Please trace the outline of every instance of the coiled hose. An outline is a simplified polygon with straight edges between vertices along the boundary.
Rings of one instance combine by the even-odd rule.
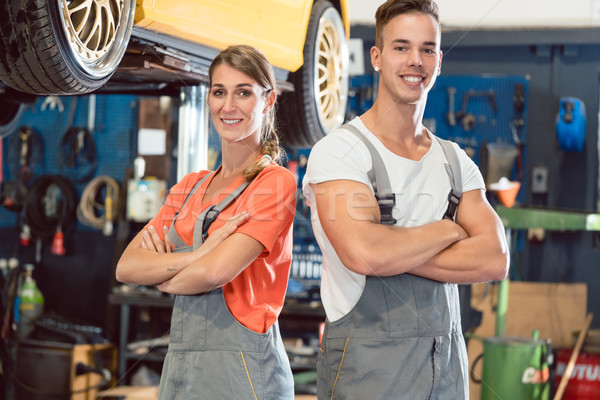
[[[83,224],[98,229],[102,229],[104,234],[108,236],[112,234],[113,227],[113,223],[118,214],[120,203],[120,186],[116,180],[108,176],[98,176],[91,181],[85,188],[82,194],[77,210],[77,216],[79,221]]]
[[[58,231],[64,231],[74,220],[77,201],[75,190],[69,181],[58,175],[43,175],[35,179],[29,191],[25,204],[25,220],[34,235],[40,238],[49,238]]]

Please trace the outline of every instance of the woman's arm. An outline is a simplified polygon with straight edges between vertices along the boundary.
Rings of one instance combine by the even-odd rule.
[[[211,251],[206,252],[192,262],[184,269],[177,273],[170,279],[158,285],[158,289],[164,292],[175,294],[195,294],[213,290],[230,282],[263,252],[264,246],[258,241],[250,236],[240,233],[234,233],[221,242]]]
[[[213,250],[239,227],[249,219],[248,213],[242,213],[233,217],[222,227],[216,230],[207,238],[206,242],[195,251],[186,253],[172,253],[168,241],[163,241],[153,225],[149,225],[139,233],[135,237],[127,247],[118,262],[116,270],[116,279],[120,282],[144,285],[157,285],[170,279]],[[163,237],[166,237],[166,229],[164,229]]]

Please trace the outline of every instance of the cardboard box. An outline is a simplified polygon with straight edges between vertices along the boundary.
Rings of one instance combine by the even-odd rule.
[[[570,283],[509,282],[508,304],[504,336],[531,338],[534,330],[539,330],[539,339],[550,339],[553,349],[573,346],[573,331],[581,329],[584,325],[587,312],[587,285],[583,283]],[[478,311],[482,312],[482,320],[480,325],[471,332],[475,336],[482,339],[495,336],[496,320],[496,309],[498,302],[498,283],[472,284],[471,307]],[[468,341],[467,347],[470,373],[476,377],[481,379],[482,369],[482,362],[477,363],[474,369],[472,364],[476,357],[483,352],[483,344],[480,340],[473,338]],[[480,385],[469,379],[470,400],[480,400]]]

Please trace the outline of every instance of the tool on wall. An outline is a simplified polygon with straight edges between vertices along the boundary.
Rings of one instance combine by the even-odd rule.
[[[94,139],[92,135],[95,115],[95,96],[93,102],[90,98],[90,108],[88,114],[88,127],[72,126],[77,104],[77,97],[72,100],[69,114],[68,127],[61,141],[61,145],[60,149],[61,153],[61,169],[67,169],[70,178],[75,182],[87,182],[93,177],[97,169],[97,151]]]
[[[449,107],[447,115],[447,120],[449,125],[452,126],[456,126],[455,102],[456,88],[452,87],[448,87],[447,89],[448,97],[448,103]]]
[[[519,151],[517,161],[517,180],[521,182],[523,175],[523,150],[524,144],[521,138],[521,131],[525,124],[523,116],[524,106],[525,108],[525,100],[524,85],[521,83],[517,83],[514,88],[513,105],[515,116],[511,123],[511,128],[514,141]]]
[[[556,122],[555,127],[560,149],[564,151],[582,151],[585,142],[586,120],[586,114],[585,103],[580,99],[572,97],[561,97],[559,105],[559,111],[556,117]]]
[[[43,168],[44,160],[43,140],[38,132],[31,128],[23,125],[19,130],[18,134],[14,134],[11,138],[8,163],[11,174],[14,178],[24,183],[28,182]]]
[[[41,241],[52,237],[51,252],[56,255],[65,255],[64,232],[74,221],[77,198],[76,193],[70,182],[58,175],[43,175],[35,180],[30,189],[25,205],[25,221],[30,228],[33,236],[37,239],[36,258],[37,262],[41,261]]]
[[[82,224],[93,227],[97,229],[102,229],[105,236],[110,236],[113,232],[113,223],[118,215],[120,207],[120,186],[118,182],[109,176],[98,176],[91,181],[85,188],[82,193],[80,201],[77,208],[77,215],[78,219]]]
[[[463,130],[468,132],[474,129],[476,121],[475,115],[471,112],[467,112],[468,106],[471,99],[477,97],[484,97],[488,99],[492,108],[495,114],[498,110],[495,94],[493,88],[486,91],[478,91],[471,89],[463,94],[461,109],[455,113],[456,120],[461,123]]]

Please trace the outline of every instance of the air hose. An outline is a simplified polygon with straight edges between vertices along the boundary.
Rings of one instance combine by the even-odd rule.
[[[103,230],[104,235],[109,236],[113,233],[113,223],[118,215],[120,194],[120,186],[116,180],[108,176],[98,176],[91,181],[85,188],[82,194],[77,210],[77,215],[78,219],[82,224]]]
[[[72,224],[75,218],[75,210],[77,202],[76,193],[70,182],[64,178],[58,175],[43,175],[36,179],[33,183],[29,191],[25,204],[25,221],[30,228],[33,235],[44,240],[54,235],[54,240],[52,249],[52,253],[61,255],[64,254],[63,237],[63,231]]]

